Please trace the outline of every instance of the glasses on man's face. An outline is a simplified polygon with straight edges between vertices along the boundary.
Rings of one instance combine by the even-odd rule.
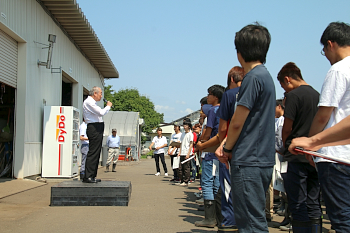
[[[321,55],[325,56],[324,48],[323,48],[320,53],[321,53]]]

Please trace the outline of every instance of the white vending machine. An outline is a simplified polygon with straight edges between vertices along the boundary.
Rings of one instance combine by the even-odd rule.
[[[69,106],[45,106],[44,109],[43,142],[42,169],[42,177],[53,177],[70,178],[78,175],[78,146],[80,137],[79,136],[79,125],[80,114],[79,109]]]

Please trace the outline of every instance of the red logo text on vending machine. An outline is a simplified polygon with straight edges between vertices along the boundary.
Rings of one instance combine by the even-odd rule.
[[[65,116],[63,115],[57,115],[56,124],[56,140],[59,142],[65,142],[65,134],[67,134],[67,132],[65,130]]]

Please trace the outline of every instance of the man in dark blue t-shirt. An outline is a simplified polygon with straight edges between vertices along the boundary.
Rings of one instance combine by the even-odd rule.
[[[215,153],[207,153],[202,161],[202,172],[201,183],[203,195],[204,202],[205,218],[204,220],[195,222],[195,225],[201,227],[213,227],[217,225],[216,217],[215,202],[214,198],[218,191],[220,186],[218,169],[219,167],[219,163],[218,159],[215,155]],[[213,106],[208,111],[206,130],[203,137],[204,140],[207,140],[217,135],[219,123],[219,119],[217,116],[217,111],[220,105],[221,99],[224,92],[224,87],[220,85],[214,85],[208,88],[208,95],[207,102]],[[213,165],[216,164],[217,166]]]
[[[217,151],[218,155],[222,157],[221,161],[231,162],[231,176],[233,203],[236,221],[239,232],[243,233],[248,232],[268,232],[268,228],[264,210],[265,208],[266,192],[271,181],[273,168],[275,163],[274,152],[274,142],[275,132],[274,127],[275,106],[276,96],[274,83],[271,76],[264,65],[271,38],[267,29],[259,24],[246,26],[236,33],[235,42],[238,59],[246,74],[243,80],[238,97],[237,103],[237,107],[230,123],[226,142],[221,151]]]

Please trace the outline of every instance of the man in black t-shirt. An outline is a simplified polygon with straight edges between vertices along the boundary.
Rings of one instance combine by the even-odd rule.
[[[321,208],[319,200],[319,196],[320,188],[316,169],[310,165],[304,155],[295,155],[290,153],[288,149],[292,139],[297,137],[308,136],[313,119],[318,109],[319,93],[315,90],[303,80],[300,70],[294,63],[289,62],[282,68],[277,77],[283,89],[287,92],[284,113],[284,123],[282,131],[282,139],[285,148],[284,159],[289,162],[287,173],[282,174],[288,199],[289,207],[292,214],[292,221],[293,231],[298,232],[314,232],[321,232]]]

